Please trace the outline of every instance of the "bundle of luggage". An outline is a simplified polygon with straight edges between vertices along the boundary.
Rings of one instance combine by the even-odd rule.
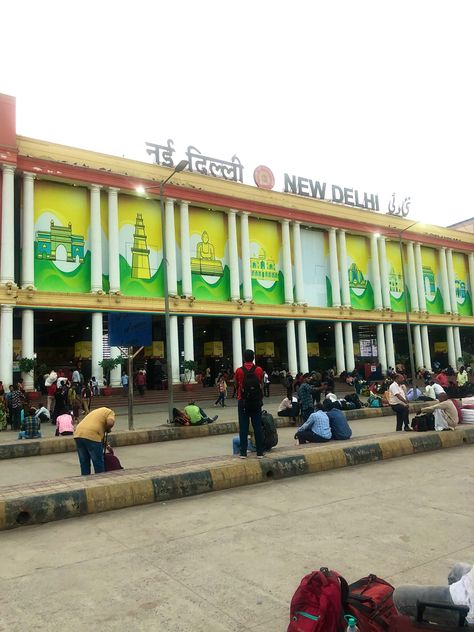
[[[447,608],[442,604],[429,604],[419,603],[416,620],[398,613],[393,601],[394,586],[372,574],[348,585],[345,579],[335,571],[324,567],[317,571],[310,573],[303,578],[291,601],[290,610],[290,621],[287,632],[387,632],[411,632],[417,630],[430,630],[440,632],[454,632],[457,628],[432,624],[424,620],[424,610],[427,605],[431,608]],[[458,627],[464,627],[468,608],[460,606],[448,606],[459,613]]]
[[[352,410],[361,408],[364,406],[361,401],[359,397],[356,393],[352,393],[339,399],[334,395],[330,394],[323,400],[322,404],[323,410],[327,411],[336,408],[342,410]]]
[[[419,432],[423,432],[433,430],[435,430],[435,421],[433,413],[418,413],[413,419],[411,424],[412,430]]]

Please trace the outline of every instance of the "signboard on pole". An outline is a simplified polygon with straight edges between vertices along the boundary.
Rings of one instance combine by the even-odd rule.
[[[134,314],[114,312],[108,313],[108,337],[110,346],[128,347],[139,346],[148,346],[152,344],[152,314]]]

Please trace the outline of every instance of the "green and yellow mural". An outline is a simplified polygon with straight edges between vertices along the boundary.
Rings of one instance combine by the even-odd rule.
[[[150,297],[163,296],[163,275],[161,225],[159,204],[153,200],[145,200],[132,196],[120,195],[118,203],[119,229],[120,277],[121,290],[124,295]]]
[[[453,252],[453,263],[455,282],[455,288],[457,304],[459,314],[471,316],[472,314],[472,304],[471,289],[468,282],[469,276],[468,260],[465,254]]]
[[[257,303],[266,304],[279,304],[284,303],[284,283],[281,262],[281,229],[277,222],[249,217],[250,260],[247,264],[244,260],[241,265],[250,265],[251,275],[253,300]]]
[[[198,300],[219,301],[230,300],[230,275],[228,259],[228,240],[227,217],[224,213],[192,207],[189,210],[189,220],[192,288],[193,294]]]
[[[34,261],[35,285],[38,290],[62,292],[89,292],[91,287],[90,282],[90,272],[91,268],[89,244],[90,204],[90,194],[87,188],[77,187],[59,183],[40,180],[35,183],[34,203],[35,207],[34,219],[35,223]]]
[[[388,275],[391,309],[396,312],[405,312],[405,302],[403,282],[403,274],[399,243],[391,241],[386,241],[386,248]]]
[[[349,279],[349,283],[351,304],[354,309],[369,310],[374,309],[374,302],[373,289],[370,280],[369,262],[370,256],[369,241],[364,237],[356,235],[347,235],[346,240],[347,257],[348,267],[347,272]]]
[[[440,314],[444,313],[444,305],[440,287],[441,283],[439,261],[439,256],[436,250],[432,248],[421,246],[421,253],[424,289],[427,313]]]

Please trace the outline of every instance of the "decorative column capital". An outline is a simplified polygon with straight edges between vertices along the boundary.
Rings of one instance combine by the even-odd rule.
[[[23,179],[26,181],[34,181],[36,177],[36,175],[30,172],[23,172]]]
[[[8,314],[13,312],[13,305],[3,304],[0,307],[0,313],[5,314],[3,313]]]
[[[102,189],[102,185],[94,184],[90,184],[89,187],[90,191],[100,191]]]
[[[283,219],[281,219],[280,222],[283,226],[284,223],[285,225],[289,225],[290,222],[291,221],[285,218]]]
[[[180,204],[181,208],[183,206],[189,206],[190,202],[186,200],[180,200]]]
[[[335,235],[336,233],[336,229],[333,227],[331,227],[327,229],[329,231],[327,232]]]
[[[167,197],[166,198],[166,204],[174,204],[176,200],[175,198]]]
[[[292,222],[293,226],[300,226],[301,224],[301,222],[297,220],[293,220]]]
[[[7,173],[14,174],[15,170],[15,166],[7,163],[3,163],[5,164],[2,164],[2,169],[4,173]]]
[[[239,213],[240,213],[242,217],[247,216],[247,218],[250,214],[250,212],[246,211],[239,211]]]
[[[227,212],[228,215],[236,216],[238,212],[237,210],[233,209],[228,209]]]
[[[120,193],[120,188],[114,187],[108,187],[108,192],[114,194],[118,194],[119,191]]]
[[[346,231],[345,229],[341,228],[339,228],[338,231],[339,234],[344,235],[345,235]]]

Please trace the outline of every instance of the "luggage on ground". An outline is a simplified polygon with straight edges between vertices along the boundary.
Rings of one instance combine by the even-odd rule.
[[[111,471],[117,470],[124,469],[120,462],[117,456],[116,457],[113,450],[114,449],[110,448],[104,452],[104,458],[105,470],[106,472]]]
[[[364,632],[386,632],[392,628],[389,627],[392,619],[398,614],[393,601],[393,597],[394,587],[384,580],[379,578],[375,574],[371,574],[353,583],[349,587],[349,592],[347,600],[346,612],[356,618],[357,622],[357,627]]]
[[[411,425],[413,430],[419,432],[423,432],[431,430],[435,430],[435,421],[433,413],[420,413],[413,418]]]
[[[363,407],[362,403],[359,397],[356,393],[352,393],[352,394],[345,395],[344,398],[346,401],[354,403],[356,408],[359,409]]]
[[[262,426],[264,438],[264,451],[269,451],[278,444],[278,435],[276,425],[273,416],[264,409],[262,412]]]
[[[468,607],[462,606],[451,606],[444,604],[422,602],[418,602],[417,615],[415,620],[408,616],[398,614],[393,618],[390,626],[387,632],[421,632],[425,631],[440,632],[456,632],[461,628],[466,629],[466,625],[465,618],[468,612]],[[428,606],[431,608],[447,609],[457,612],[459,615],[458,626],[433,624],[424,620],[424,609]]]
[[[347,582],[336,572],[323,567],[319,571],[315,571],[303,577],[291,601],[290,610],[290,623],[286,632],[343,632],[347,626],[344,617],[344,605],[347,595]]]

